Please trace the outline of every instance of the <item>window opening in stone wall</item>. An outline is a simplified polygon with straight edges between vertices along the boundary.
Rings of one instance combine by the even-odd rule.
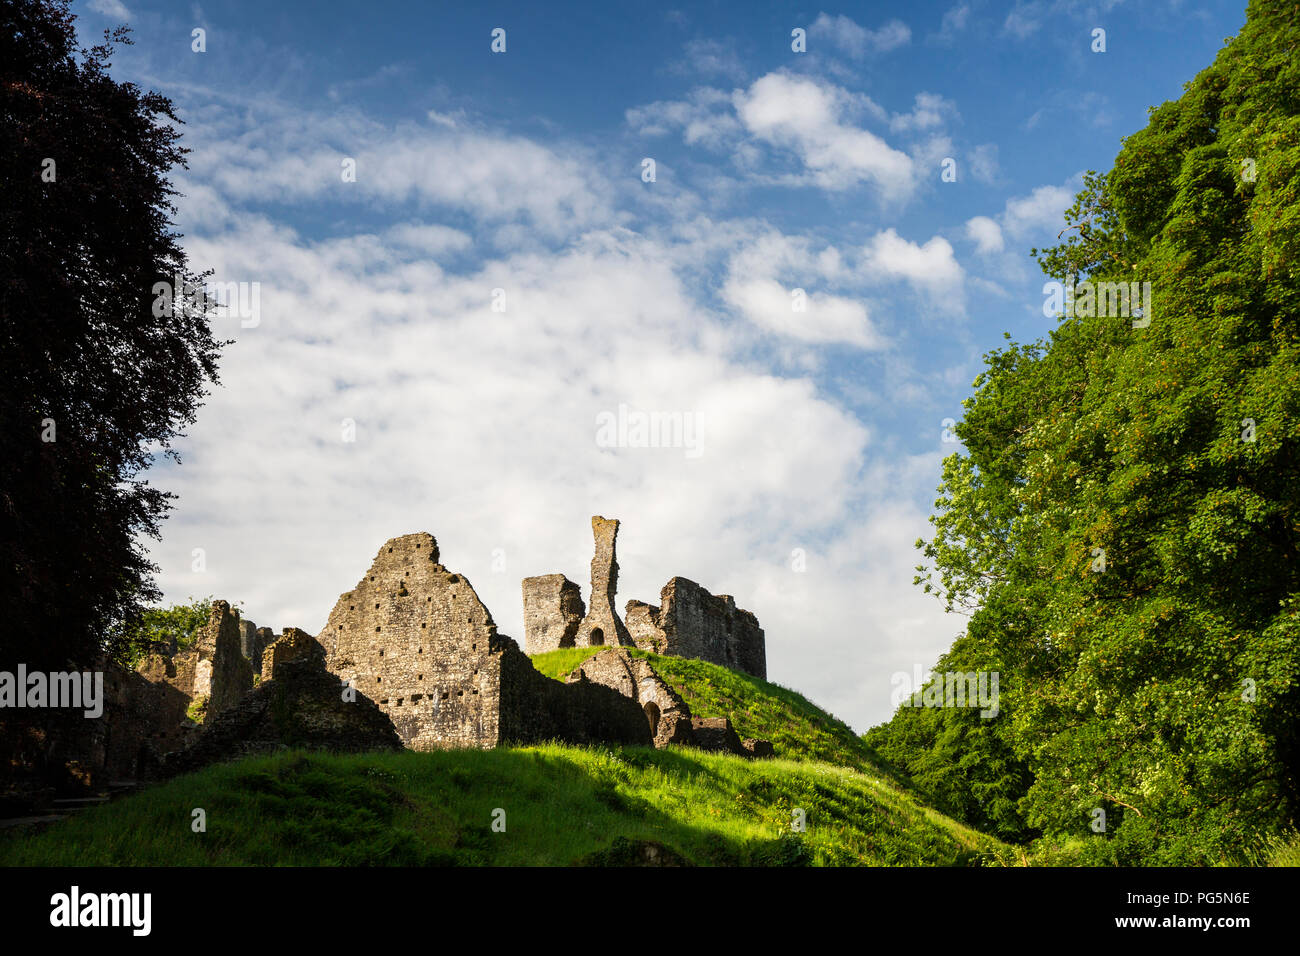
[[[593,646],[602,645],[604,644],[604,639],[603,630],[597,627],[592,629],[590,633],[590,642]]]

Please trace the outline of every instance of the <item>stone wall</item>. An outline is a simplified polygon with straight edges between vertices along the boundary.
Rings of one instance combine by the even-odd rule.
[[[632,656],[625,649],[608,649],[587,659],[568,678],[569,683],[588,682],[604,685],[631,699],[644,715],[654,746],[663,747],[671,743],[692,744],[690,709],[680,695],[656,673],[649,662]]]
[[[268,645],[261,656],[262,661],[260,681],[265,682],[275,679],[275,673],[277,668],[290,661],[305,659],[313,660],[323,667],[325,659],[325,650],[315,638],[298,628],[285,628],[282,637]]]
[[[629,602],[627,608],[628,626],[635,644],[641,649],[670,655],[704,660],[766,679],[765,635],[752,612],[737,608],[730,595],[714,595],[688,578],[674,577],[661,590],[661,607],[654,607],[638,601]]]
[[[384,545],[359,583],[339,598],[318,640],[325,650],[327,668],[373,701],[389,716],[406,747],[417,750],[495,746],[498,741],[498,695],[501,646],[492,617],[466,579],[440,565],[437,542],[428,532],[392,538]]]
[[[226,601],[217,600],[212,603],[208,622],[199,632],[196,642],[198,660],[196,664],[192,695],[207,697],[207,716],[211,718],[239,702],[253,687],[253,670],[242,649],[241,620]]]
[[[617,590],[618,568],[616,557],[616,539],[619,526],[619,520],[593,516],[592,523],[595,551],[591,564],[591,586],[588,610],[575,635],[574,646],[581,647],[610,645],[617,646],[633,646],[632,638],[615,609],[615,597]]]
[[[562,573],[525,578],[522,582],[525,636],[525,650],[530,655],[573,646],[578,629],[586,613],[579,585],[571,581]]]

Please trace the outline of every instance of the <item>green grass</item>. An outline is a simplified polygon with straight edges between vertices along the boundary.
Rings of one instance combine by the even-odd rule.
[[[776,759],[759,761],[686,749],[542,747],[357,755],[287,753],[217,765],[84,812],[41,833],[0,838],[0,865],[168,865],[548,865],[618,863],[634,858],[647,840],[659,848],[660,856],[700,865],[960,865],[990,860],[1006,850],[995,841],[922,806],[883,777],[825,764]],[[207,832],[194,834],[190,825],[194,808],[206,810]],[[807,832],[792,833],[793,808],[806,812]],[[494,809],[505,809],[506,832],[492,831]]]
[[[660,676],[681,694],[695,717],[714,718],[729,717],[739,736],[771,740],[778,757],[825,762],[879,774],[880,761],[871,748],[848,726],[796,692],[776,684],[703,661],[654,654],[629,648],[632,655],[649,660]],[[538,671],[560,680],[586,659],[605,648],[565,648],[533,656],[532,660]]]

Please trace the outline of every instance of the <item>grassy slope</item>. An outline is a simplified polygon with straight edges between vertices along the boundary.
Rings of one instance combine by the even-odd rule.
[[[83,813],[43,833],[0,840],[0,865],[512,865],[627,862],[625,841],[653,841],[689,862],[703,865],[828,864],[962,865],[998,850],[996,842],[922,806],[881,778],[823,764],[782,760],[756,761],[683,749],[628,748],[618,751],[550,745],[485,751],[344,755],[288,753],[216,766]],[[808,831],[799,837],[790,832],[793,806],[805,810]],[[207,833],[191,832],[192,809],[206,809]],[[506,833],[492,832],[493,809],[506,810]]]
[[[652,659],[659,673],[683,694],[696,716],[729,716],[740,735],[773,740],[779,758],[755,761],[683,748],[581,748],[559,745],[491,750],[345,756],[292,753],[212,767],[82,814],[39,835],[0,838],[0,865],[187,865],[552,864],[629,862],[628,847],[647,840],[668,848],[664,855],[697,864],[951,865],[1007,856],[1008,848],[924,806],[876,767],[873,752],[851,729],[793,691],[707,663],[635,652]],[[533,661],[543,673],[560,678],[598,648],[540,654]],[[191,811],[198,806],[207,811],[207,833],[191,832]],[[796,806],[806,812],[807,832],[795,837],[790,823]],[[506,810],[506,833],[492,832],[493,809]]]
[[[771,740],[779,758],[822,761],[877,774],[878,759],[869,746],[846,725],[792,690],[703,661],[658,655],[630,649],[633,655],[650,660],[657,672],[683,696],[695,717],[729,717],[739,736]],[[547,676],[561,678],[603,647],[557,650],[532,657],[534,665]]]

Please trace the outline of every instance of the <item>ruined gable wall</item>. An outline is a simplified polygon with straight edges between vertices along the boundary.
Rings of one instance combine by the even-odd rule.
[[[418,751],[457,747],[493,747],[498,741],[500,653],[494,621],[466,579],[440,565],[436,540],[425,532],[391,539],[382,548],[357,586],[340,597],[318,639],[325,650],[328,669],[376,702],[391,719],[405,746]]]
[[[525,651],[530,655],[573,646],[578,629],[586,613],[579,586],[561,573],[524,578],[522,583],[525,635]]]

